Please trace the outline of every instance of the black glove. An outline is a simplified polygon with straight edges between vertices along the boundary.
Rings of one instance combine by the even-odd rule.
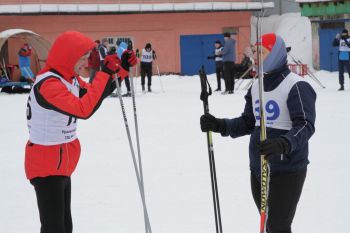
[[[127,50],[125,51],[124,51],[121,57],[121,65],[125,70],[129,71],[130,67],[132,67],[136,65],[137,63],[137,58],[135,54],[132,50]]]
[[[200,123],[202,132],[207,132],[209,131],[223,133],[226,131],[226,127],[224,119],[220,119],[216,118],[212,115],[208,113],[203,115],[200,118]]]
[[[207,59],[215,59],[215,55],[211,56],[208,56]]]
[[[279,138],[269,139],[267,139],[260,144],[259,148],[260,152],[262,155],[266,155],[268,157],[272,155],[276,155],[287,154],[289,153],[291,148],[290,147],[289,143],[286,138],[280,137]]]

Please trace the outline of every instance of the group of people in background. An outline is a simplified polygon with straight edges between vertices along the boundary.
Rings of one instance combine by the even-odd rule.
[[[252,58],[253,55],[250,48],[245,50],[241,63],[235,63],[235,56],[234,41],[230,33],[226,32],[224,35],[224,44],[219,40],[215,41],[214,45],[215,47],[214,54],[207,58],[215,60],[215,68],[217,80],[217,87],[215,91],[223,91],[222,94],[233,94],[234,90],[235,78],[239,78],[245,71],[251,67],[253,63]],[[95,76],[96,72],[101,70],[107,55],[117,56],[116,51],[121,41],[117,41],[116,46],[108,47],[108,40],[105,38],[101,40],[95,40],[95,46],[91,52],[88,59],[89,77],[89,81],[91,84]],[[350,78],[350,39],[347,28],[341,31],[343,32],[337,34],[333,41],[333,46],[339,47],[338,59],[339,77],[340,91],[344,91],[344,73],[347,69]],[[140,60],[140,70],[142,91],[146,92],[146,76],[147,78],[147,91],[152,93],[152,63],[157,57],[150,43],[146,43],[145,47],[141,51],[141,55],[136,49],[136,55]],[[21,74],[21,81],[26,81],[30,83],[34,82],[34,75],[31,69],[31,57],[33,50],[31,45],[25,42],[20,48],[18,52],[18,64]],[[123,96],[131,96],[130,80],[128,76],[124,78],[127,91]],[[221,79],[223,79],[225,84],[225,90],[222,89]],[[116,96],[116,94],[112,94],[112,96]],[[118,82],[121,83],[122,79]]]
[[[108,48],[108,41],[105,37],[102,41],[98,40],[95,41],[95,46],[89,56],[88,61],[89,73],[89,79],[90,84],[93,80],[97,71],[101,70],[101,69],[107,56],[117,57],[114,59],[119,59],[117,52],[118,48],[121,42],[119,39],[116,43],[116,46],[112,46]],[[151,43],[146,43],[145,47],[142,50],[140,55],[138,48],[136,51],[136,55],[140,60],[141,63],[140,67],[141,81],[142,91],[145,92],[146,90],[145,86],[146,82],[144,81],[147,75],[147,92],[153,92],[151,87],[152,83],[152,70],[153,68],[152,63],[156,58],[156,54],[152,47]],[[125,84],[127,92],[121,96],[126,97],[131,96],[131,89],[129,76],[126,76],[124,79],[118,78],[119,85],[121,85],[122,81],[125,80]],[[117,94],[116,93],[112,93],[111,96],[116,98]]]
[[[245,51],[244,56],[241,63],[235,64],[235,58],[234,41],[230,33],[226,32],[228,33],[224,33],[224,38],[225,42],[223,46],[220,40],[215,41],[214,47],[215,45],[214,55],[208,57],[208,59],[214,59],[215,63],[217,82],[217,87],[215,91],[222,91],[221,79],[224,79],[225,87],[225,91],[222,92],[222,94],[233,94],[234,90],[235,78],[239,77],[238,75],[250,68],[252,64],[252,55],[250,49]]]
[[[235,61],[234,40],[232,38],[230,33],[226,32],[224,35],[224,40],[225,42],[223,46],[220,40],[215,41],[214,45],[215,47],[214,54],[206,58],[215,60],[215,68],[217,80],[217,87],[215,91],[222,91],[221,79],[224,79],[225,89],[221,94],[233,94],[234,90],[235,78],[239,78],[241,73],[243,73],[253,65],[252,57],[253,55],[250,49],[246,49],[243,55],[241,63],[236,64]],[[344,74],[346,69],[349,74],[350,79],[350,37],[347,29],[343,29],[341,33],[337,33],[332,45],[339,48],[338,55],[338,59],[339,81],[340,86],[339,91],[344,91]]]

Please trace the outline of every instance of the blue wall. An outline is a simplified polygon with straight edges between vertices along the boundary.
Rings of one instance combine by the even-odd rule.
[[[207,57],[213,55],[215,49],[214,44],[216,40],[220,40],[224,44],[223,34],[210,34],[208,35],[180,35],[181,71],[181,75],[194,75],[198,74],[198,72],[202,65],[204,65],[207,74],[215,73],[215,60],[208,60]]]
[[[319,32],[320,48],[319,47],[320,51],[319,50],[320,58],[320,68],[321,70],[334,71],[338,71],[338,47],[333,47],[332,44],[336,34],[341,32],[343,28],[338,28],[334,29],[319,29],[318,34]]]

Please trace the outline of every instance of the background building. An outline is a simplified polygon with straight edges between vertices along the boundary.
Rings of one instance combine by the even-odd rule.
[[[274,15],[281,15],[287,13],[300,12],[299,4],[294,0],[269,0],[269,2],[273,2],[274,3],[274,7],[267,10],[265,15],[267,16]],[[261,0],[252,0],[252,2],[261,2]],[[256,16],[259,13],[255,13]]]
[[[135,0],[80,0],[78,5],[76,1],[62,0],[5,0],[0,2],[0,31],[13,28],[20,28],[32,31],[41,35],[52,43],[58,35],[64,31],[72,29],[80,31],[94,39],[109,38],[110,44],[115,44],[117,37],[130,38],[134,43],[134,48],[143,48],[148,41],[157,52],[159,68],[162,73],[174,72],[191,75],[197,73],[201,65],[205,65],[210,74],[214,72],[214,66],[212,62],[207,60],[207,56],[212,54],[214,41],[218,39],[223,40],[222,33],[231,32],[234,36],[236,43],[236,60],[240,61],[245,48],[249,46],[250,40],[250,22],[251,12],[260,9],[262,5],[248,1],[231,1],[223,0],[219,1],[205,0],[198,3],[193,1],[179,0],[164,1],[160,0],[145,1]],[[9,60],[10,64],[16,62],[16,55],[10,54]],[[272,7],[273,3],[264,3],[264,7]]]
[[[320,1],[310,0],[296,0],[300,6],[302,16],[309,17],[312,27],[312,50],[313,64],[315,69],[319,69],[331,71],[338,71],[338,47],[333,47],[332,42],[336,34],[341,32],[345,28],[350,29],[350,0],[335,1],[319,0]]]

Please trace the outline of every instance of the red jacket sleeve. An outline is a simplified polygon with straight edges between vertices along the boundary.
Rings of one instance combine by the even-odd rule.
[[[100,105],[102,101],[110,92],[112,84],[112,80],[109,75],[103,72],[98,72],[92,84],[85,84],[83,88],[86,90],[84,95],[80,98],[71,93],[64,84],[58,78],[52,77],[46,79],[41,83],[36,84],[35,94],[39,104],[44,108],[54,110],[62,113],[68,115],[73,116],[79,118],[86,119],[90,117],[97,109]],[[79,83],[83,82],[81,79]]]

